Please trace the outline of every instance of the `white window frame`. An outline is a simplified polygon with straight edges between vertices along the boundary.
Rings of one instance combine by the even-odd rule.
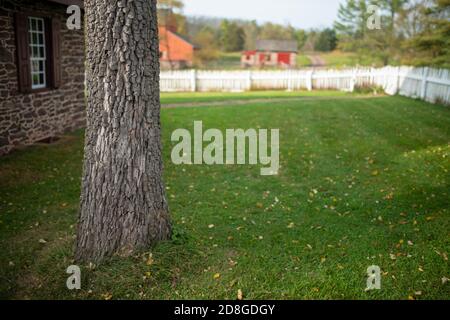
[[[42,18],[29,16],[28,19],[28,30],[29,40],[30,60],[30,68],[32,89],[39,89],[47,87],[46,70],[47,58],[46,59],[47,52],[46,54],[45,20]],[[33,57],[33,48],[37,48],[37,53],[38,51],[40,55],[40,48],[42,48],[43,53],[43,57]],[[43,69],[38,71],[34,71],[33,66],[34,62],[38,62],[38,66],[42,61]],[[38,20],[42,25],[42,30],[32,30],[32,22],[34,21],[36,26],[38,25]],[[33,34],[37,34],[36,35],[39,40],[39,35],[42,35],[42,43],[37,43],[33,43]],[[39,80],[39,84],[34,84],[34,75],[38,75]],[[43,75],[43,83],[40,82],[40,75]]]

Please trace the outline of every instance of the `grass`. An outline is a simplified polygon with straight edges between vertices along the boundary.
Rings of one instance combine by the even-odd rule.
[[[100,266],[82,266],[82,290],[75,292],[65,289],[66,269],[72,262],[72,252],[78,208],[83,149],[83,131],[77,131],[54,144],[30,147],[0,158],[0,294],[2,298],[152,299],[211,298],[235,299],[239,288],[247,299],[449,299],[450,283],[443,283],[443,277],[450,278],[448,256],[450,248],[449,192],[450,188],[450,109],[400,97],[359,98],[350,96],[339,99],[329,96],[315,99],[258,102],[235,106],[232,101],[226,106],[162,109],[165,179],[175,233],[172,241],[160,244],[151,250],[152,260],[148,259],[150,251],[127,258],[116,257]],[[171,132],[177,128],[192,128],[194,120],[203,120],[204,128],[280,128],[280,175],[272,177],[259,176],[259,166],[175,166],[170,162]],[[366,268],[377,264],[383,271],[382,290],[366,292]],[[166,95],[163,99],[174,99],[176,95]]]
[[[307,67],[311,65],[311,61],[308,56],[300,53],[297,56],[297,68]]]
[[[226,70],[241,69],[241,57],[242,53],[240,52],[220,52],[218,58],[214,60],[207,62],[203,67],[202,65],[202,69],[213,70]]]
[[[382,66],[382,62],[371,56],[363,56],[356,53],[350,52],[344,52],[337,50],[331,52],[317,53],[326,63],[326,68],[339,68],[359,66]]]
[[[217,92],[173,93],[161,93],[161,103],[164,104],[193,103],[203,103],[224,101],[228,101],[232,102],[237,100],[241,101],[246,100],[263,99],[268,100],[293,99],[337,96],[342,97],[349,96],[349,93],[324,90],[322,91],[290,91],[292,92],[278,90],[280,91],[260,91],[238,92]]]

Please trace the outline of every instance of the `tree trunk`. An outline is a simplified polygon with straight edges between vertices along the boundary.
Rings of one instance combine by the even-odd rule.
[[[161,240],[169,239],[171,232],[170,221],[162,177],[162,169],[160,127],[159,70],[159,52],[156,7],[156,0],[85,0],[87,51],[87,127],[85,141],[85,152],[80,211],[75,254],[76,260],[82,262],[98,262],[112,254],[128,255],[137,250],[145,248]]]

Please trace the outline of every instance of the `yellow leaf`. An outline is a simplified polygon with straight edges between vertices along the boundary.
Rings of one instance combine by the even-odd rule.
[[[237,299],[240,300],[244,299],[243,298],[243,294],[241,289],[238,289],[237,295]]]
[[[146,262],[146,264],[150,266],[151,265],[152,265],[154,261],[152,257],[152,253],[150,253]]]
[[[220,273],[215,273],[217,274],[214,274],[213,278],[216,280],[220,278],[221,274],[220,276]]]

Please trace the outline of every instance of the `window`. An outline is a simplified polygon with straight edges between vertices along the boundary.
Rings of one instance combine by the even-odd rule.
[[[18,88],[21,93],[29,93],[34,90],[51,89],[59,88],[61,84],[61,38],[60,34],[61,26],[61,17],[43,17],[33,14],[28,15],[17,11],[15,14],[15,26],[16,46],[18,77]]]
[[[44,88],[47,86],[46,67],[46,58],[45,23],[44,18],[28,17],[29,49],[30,60],[31,70],[31,85],[32,89]]]

